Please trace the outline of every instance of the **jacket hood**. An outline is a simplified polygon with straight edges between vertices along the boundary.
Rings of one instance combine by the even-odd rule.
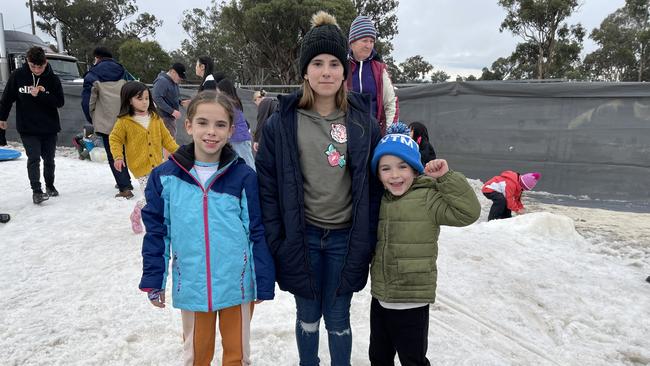
[[[155,83],[160,79],[166,79],[170,81],[171,83],[175,84],[173,80],[171,78],[167,73],[166,71],[161,71],[157,76],[154,81],[153,83]]]
[[[192,143],[182,146],[172,155],[173,159],[177,162],[184,168],[188,171],[194,166],[195,158],[194,149],[195,145],[192,141]],[[226,144],[223,148],[221,153],[221,157],[218,169],[221,169],[239,158],[234,151],[230,145],[231,144]]]
[[[99,62],[91,68],[90,72],[94,73],[102,80],[119,80],[123,78],[125,71],[124,67],[113,59],[104,59]]]

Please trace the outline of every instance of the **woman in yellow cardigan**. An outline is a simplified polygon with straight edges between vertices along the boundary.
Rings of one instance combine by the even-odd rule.
[[[143,198],[137,202],[130,217],[133,231],[137,233],[143,233],[143,228],[140,211],[145,204],[144,191],[148,177],[153,168],[162,163],[162,148],[172,154],[179,147],[169,132],[156,112],[154,104],[150,100],[150,92],[146,85],[137,81],[130,81],[121,87],[121,106],[118,118],[109,137],[111,152],[114,158],[114,168],[120,172],[125,166],[123,150],[128,158],[128,168],[139,183]]]

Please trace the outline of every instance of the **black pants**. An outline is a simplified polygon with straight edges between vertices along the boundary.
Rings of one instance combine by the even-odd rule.
[[[507,203],[506,199],[504,195],[498,192],[491,192],[489,193],[483,193],[487,198],[493,201],[488,217],[488,221],[496,219],[503,219],[512,217],[511,210],[507,208]]]
[[[122,191],[132,189],[131,179],[129,174],[128,167],[126,164],[126,160],[124,160],[124,166],[121,172],[116,170],[114,166],[114,159],[111,152],[110,148],[109,139],[109,135],[101,133],[95,133],[102,138],[103,143],[107,156],[108,163],[110,167],[112,173],[119,190]],[[123,155],[124,157],[124,150]]]
[[[53,187],[55,175],[55,155],[57,138],[57,134],[41,135],[25,135],[21,134],[21,139],[27,155],[27,168],[31,189],[35,192],[42,192],[40,177],[40,160],[43,159],[43,174],[46,187]]]
[[[412,309],[400,310],[384,309],[374,297],[371,303],[369,357],[372,366],[393,366],[396,352],[402,365],[403,366],[429,366],[430,362],[426,357],[428,341],[429,305]]]
[[[4,129],[0,129],[0,146],[5,146],[7,145],[6,134],[6,130]]]

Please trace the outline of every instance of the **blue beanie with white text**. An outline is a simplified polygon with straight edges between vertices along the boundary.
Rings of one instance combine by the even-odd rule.
[[[392,155],[400,158],[410,165],[416,171],[420,174],[424,173],[424,168],[421,162],[421,157],[418,144],[408,135],[409,131],[407,126],[400,122],[398,123],[393,123],[389,128],[386,135],[381,139],[374,151],[371,163],[372,174],[376,175],[379,161],[383,155]]]

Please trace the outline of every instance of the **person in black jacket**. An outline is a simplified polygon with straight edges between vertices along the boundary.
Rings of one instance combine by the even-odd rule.
[[[215,76],[213,75],[214,69],[214,62],[210,56],[204,56],[206,55],[198,57],[195,67],[195,74],[202,78],[202,82],[198,90],[200,92],[204,90],[216,90],[218,81],[215,80]]]
[[[134,197],[132,184],[127,165],[120,171],[115,169],[113,156],[111,150],[109,137],[116,121],[120,106],[120,94],[121,88],[131,77],[124,67],[113,59],[112,53],[106,47],[100,46],[95,48],[93,52],[94,60],[94,65],[84,76],[81,106],[88,122],[93,125],[94,133],[101,138],[107,155],[107,160],[119,192],[114,196],[129,199]]]
[[[55,152],[58,132],[61,130],[58,109],[64,106],[64,96],[60,79],[54,73],[45,56],[45,51],[41,48],[36,46],[29,49],[27,53],[27,63],[12,73],[5,87],[0,104],[0,128],[6,129],[8,117],[14,101],[16,105],[16,128],[20,136],[28,158],[27,163],[28,176],[33,193],[33,202],[38,205],[52,196],[60,195],[54,186],[55,172]],[[44,166],[43,173],[46,189],[43,193],[40,179],[40,161],[42,157]]]
[[[423,165],[426,165],[428,162],[436,159],[436,154],[434,149],[431,143],[430,143],[428,131],[425,125],[419,122],[414,122],[409,125],[411,131],[410,135],[417,143],[419,147],[419,151],[421,156],[421,161]]]
[[[255,131],[253,135],[253,150],[256,154],[259,148],[259,144],[264,126],[269,117],[277,110],[278,106],[278,102],[277,98],[273,97],[263,97],[260,101],[257,110],[257,123]]]
[[[320,319],[324,317],[332,365],[350,365],[352,334],[350,323],[350,306],[353,292],[362,290],[367,282],[370,259],[376,243],[379,204],[383,189],[376,176],[370,174],[370,162],[374,149],[381,137],[378,124],[370,112],[370,98],[366,95],[347,93],[344,81],[347,74],[347,42],[333,16],[321,11],[312,18],[313,28],[304,35],[298,66],[304,79],[301,90],[293,94],[279,97],[279,110],[268,119],[264,127],[256,159],[263,221],[267,240],[276,264],[276,279],[281,289],[294,294],[297,311],[295,331],[301,365],[319,364],[318,353]]]

